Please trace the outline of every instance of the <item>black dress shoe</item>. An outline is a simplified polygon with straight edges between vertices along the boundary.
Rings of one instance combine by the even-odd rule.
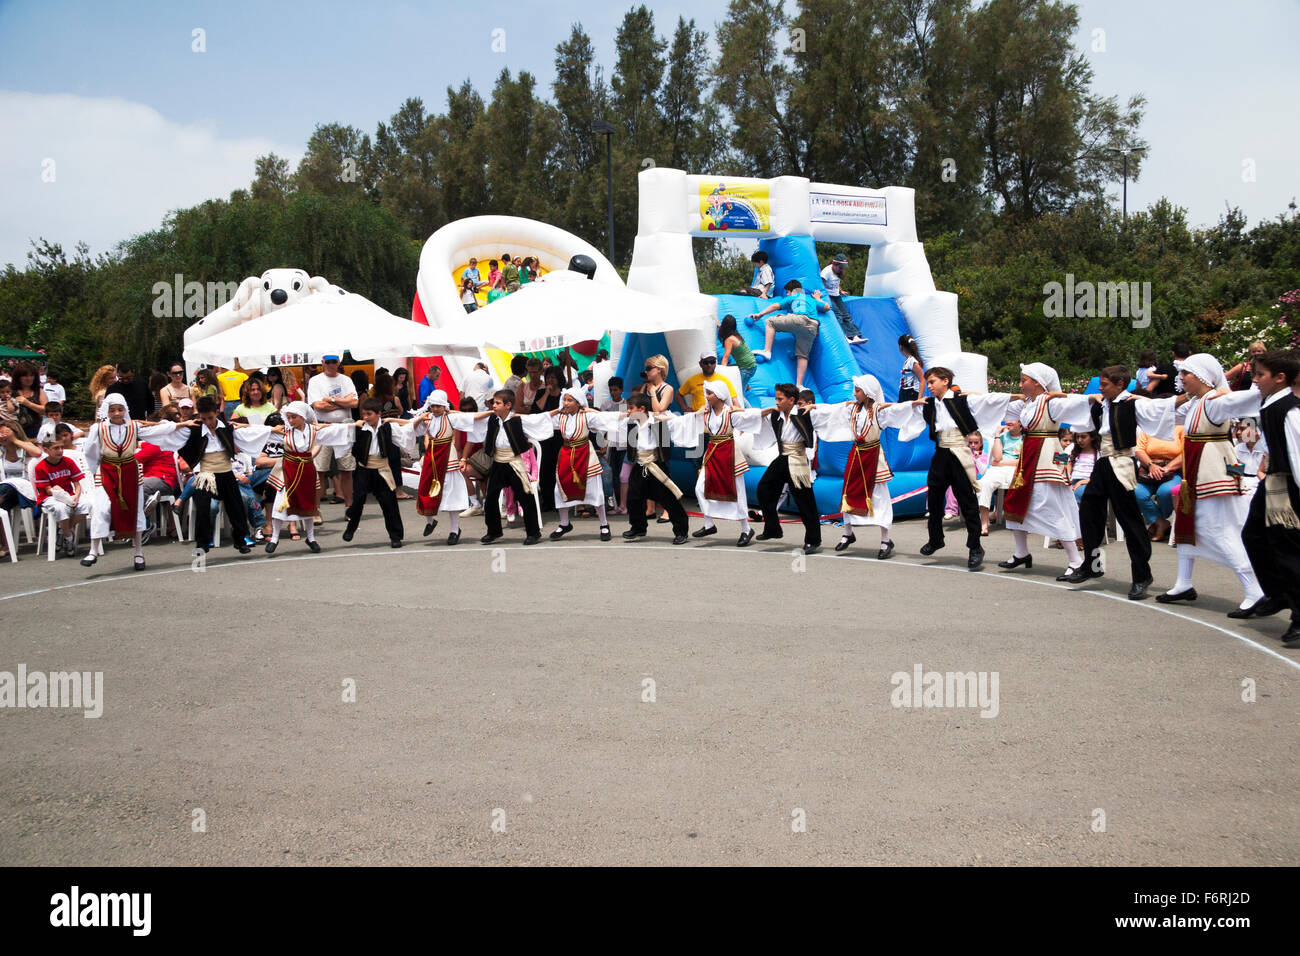
[[[936,544],[929,542],[921,546],[919,550],[921,555],[925,556],[929,556],[933,554],[938,550],[944,547],[944,543]]]
[[[879,550],[877,556],[879,560],[884,560],[889,558],[893,555],[895,548],[894,542],[891,540],[884,543]]]
[[[687,543],[689,539],[686,534],[681,534],[674,537],[672,543],[674,545],[679,545]]]
[[[611,529],[607,526],[602,526],[600,529],[600,541],[605,542],[610,541],[612,538]]]
[[[532,535],[525,538],[523,544],[526,545],[535,545],[541,541],[541,537],[539,533],[538,535]]]
[[[92,553],[87,554],[80,562],[82,566],[89,567],[93,566],[97,560],[96,556]]]
[[[851,544],[855,543],[856,539],[854,535],[851,533],[842,538],[835,546],[835,552],[844,552]]]
[[[978,570],[982,565],[986,554],[982,548],[977,548],[970,551],[968,559],[968,570]]]
[[[264,549],[267,554],[273,554],[276,550],[279,542],[268,540]]]
[[[1166,592],[1156,596],[1157,603],[1167,604],[1183,602],[1193,602],[1197,599],[1198,595],[1194,588],[1190,588],[1185,591],[1177,593],[1170,592]]]
[[[739,537],[737,543],[737,547],[746,547],[751,544],[755,536],[753,529],[742,533]]]
[[[1027,569],[1032,569],[1033,563],[1032,555],[1027,555],[1023,557],[1015,557],[1014,555],[1006,561],[999,562],[997,566],[1002,569],[1011,570],[1023,565]]]
[[[622,533],[622,537],[626,540],[633,540],[647,535],[647,531],[643,530],[629,529]]]
[[[236,549],[241,555],[245,555],[251,553],[251,548],[246,541],[240,541],[235,544]]]
[[[1266,595],[1253,605],[1250,609],[1253,616],[1265,617],[1274,615],[1289,606],[1284,602],[1277,598]]]
[[[667,516],[661,516],[657,518],[657,523],[670,523],[672,519]]]
[[[1153,582],[1153,578],[1148,578],[1142,581],[1137,581],[1133,583],[1128,593],[1128,600],[1142,600],[1146,598],[1148,589]]]
[[[803,547],[803,553],[806,555],[814,554],[820,551],[822,547],[821,544],[806,543]]]
[[[1253,613],[1254,604],[1250,607],[1233,609],[1235,610],[1228,612],[1226,616],[1231,619],[1243,619],[1250,618]]]
[[[496,541],[503,536],[500,534],[489,534],[491,533],[483,535],[480,539],[480,544],[490,544]]]
[[[403,547],[403,540],[399,538],[391,538],[390,541],[390,546],[395,549]]]
[[[146,568],[145,558],[141,557],[135,557],[133,564],[133,571],[144,571]]]
[[[314,553],[320,553],[321,547],[315,539],[306,541],[307,547]]]
[[[553,541],[557,541],[563,538],[565,535],[573,530],[573,526],[571,525],[564,525],[559,527],[549,535],[549,539]]]
[[[717,533],[717,527],[716,526],[710,527],[702,528],[692,533],[692,537],[699,538],[707,537]]]
[[[1077,570],[1076,568],[1067,568],[1065,572],[1064,572],[1055,579],[1059,582],[1067,582],[1071,581],[1074,574]]]
[[[756,540],[761,541],[780,539],[783,538],[783,533],[769,534],[765,531],[757,536]]]
[[[423,536],[429,536],[437,526],[437,520],[436,518],[427,523],[422,533]]]
[[[1086,564],[1082,564],[1063,579],[1070,584],[1081,584],[1093,578],[1098,578],[1103,575],[1091,571]]]
[[[460,540],[460,531],[449,533],[447,541],[447,545],[452,546],[459,544]]]
[[[1293,622],[1288,630],[1281,637],[1284,647],[1288,649],[1295,649],[1300,648],[1300,623]]]
[[[345,542],[350,542],[353,540],[355,533],[355,529],[351,528],[346,528],[342,534],[342,540]]]

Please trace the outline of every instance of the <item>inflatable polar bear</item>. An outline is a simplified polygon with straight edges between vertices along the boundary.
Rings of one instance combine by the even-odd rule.
[[[301,302],[314,295],[325,294],[347,295],[346,291],[320,276],[310,276],[302,269],[275,268],[266,270],[260,277],[250,276],[241,282],[230,300],[188,328],[184,334],[184,346],[188,346],[248,321],[267,315],[287,306]],[[197,367],[187,360],[187,377],[192,379]]]

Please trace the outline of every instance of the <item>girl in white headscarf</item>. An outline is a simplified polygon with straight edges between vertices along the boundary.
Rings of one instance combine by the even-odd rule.
[[[812,406],[809,411],[813,426],[822,441],[849,441],[853,443],[846,460],[840,506],[844,528],[843,537],[834,549],[838,552],[846,551],[856,540],[854,529],[858,526],[876,525],[880,528],[881,542],[877,558],[886,559],[892,556],[895,547],[890,536],[893,516],[891,494],[887,483],[894,476],[881,447],[881,434],[884,428],[905,424],[911,417],[911,405],[886,405],[881,384],[873,375],[866,374],[853,377],[854,401]]]
[[[612,536],[608,524],[600,463],[590,439],[595,422],[603,423],[605,431],[617,427],[618,413],[594,413],[588,410],[584,388],[576,385],[561,392],[559,409],[554,410],[556,431],[563,441],[556,460],[555,495],[560,524],[549,536],[551,540],[559,540],[573,530],[570,520],[570,509],[585,504],[595,508],[600,524],[600,540],[609,541]]]
[[[147,440],[169,452],[179,451],[191,434],[190,429],[167,421],[151,424],[129,420],[126,400],[120,393],[109,393],[100,404],[96,423],[89,428],[83,449],[89,474],[93,472],[95,487],[91,500],[91,541],[89,551],[81,563],[88,568],[95,564],[106,540],[112,535],[132,539],[134,550],[134,570],[141,571],[146,567],[142,549],[142,533],[146,526],[140,470],[136,457],[140,441]]]
[[[282,406],[285,425],[277,426],[271,430],[284,436],[284,454],[267,480],[277,492],[272,508],[272,533],[264,548],[267,554],[275,553],[284,523],[301,522],[307,547],[314,553],[322,550],[314,537],[315,515],[318,509],[318,479],[314,459],[323,445],[332,445],[339,457],[346,454],[356,434],[351,423],[320,425],[311,406],[305,402],[295,401]]]
[[[1082,420],[1090,414],[1085,396],[1072,403],[1066,397],[1050,397],[1061,392],[1057,371],[1042,362],[1021,365],[1021,395],[1013,395],[1007,410],[1007,418],[1020,420],[1023,430],[1023,445],[1013,478],[1004,498],[1004,512],[1015,543],[1014,555],[997,566],[1007,570],[1022,566],[1031,569],[1033,562],[1028,543],[1030,534],[1041,534],[1060,541],[1067,554],[1068,568],[1057,580],[1064,580],[1082,564],[1083,558],[1077,542],[1080,537],[1079,510],[1065,470],[1067,460],[1059,436],[1061,425],[1071,414]]]
[[[408,423],[390,419],[390,424],[409,424],[409,428],[393,428],[394,438],[412,443],[407,450],[414,452],[414,439],[422,434],[427,436],[421,464],[421,473],[417,487],[417,512],[427,519],[423,536],[431,535],[437,524],[439,512],[446,512],[450,531],[446,544],[455,546],[460,542],[459,513],[469,507],[468,491],[462,469],[463,465],[455,447],[455,431],[449,421],[450,403],[445,391],[436,388],[430,394],[422,411]]]
[[[1260,397],[1258,390],[1231,391],[1220,363],[1212,356],[1200,352],[1183,361],[1180,376],[1184,391],[1174,417],[1184,426],[1184,475],[1175,508],[1174,532],[1178,550],[1178,579],[1170,590],[1156,597],[1159,603],[1193,602],[1198,596],[1192,582],[1195,559],[1201,556],[1232,569],[1243,586],[1244,597],[1238,608],[1227,615],[1233,618],[1248,618],[1264,596],[1241,539],[1249,502],[1243,491],[1237,456],[1231,440],[1232,420],[1259,413]]]

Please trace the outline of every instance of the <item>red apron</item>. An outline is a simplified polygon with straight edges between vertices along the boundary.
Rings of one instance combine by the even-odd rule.
[[[137,445],[135,424],[128,421],[123,442],[119,444],[111,440],[109,423],[100,424],[100,444],[103,451],[99,469],[101,484],[108,496],[110,504],[111,527],[114,535],[121,538],[132,538],[137,531],[140,478],[141,469],[135,457]]]
[[[440,508],[455,433],[444,417],[438,419],[440,426],[438,435],[426,438],[426,449],[417,490],[417,513],[425,517],[434,517]]]

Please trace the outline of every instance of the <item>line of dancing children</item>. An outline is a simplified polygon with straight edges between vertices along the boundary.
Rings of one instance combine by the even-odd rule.
[[[927,557],[944,547],[944,494],[951,488],[967,530],[968,569],[979,570],[984,560],[973,455],[966,439],[974,433],[989,435],[1007,418],[1021,423],[1025,440],[1004,505],[1015,549],[1000,569],[1032,568],[1028,536],[1038,533],[1061,541],[1069,564],[1057,580],[1077,585],[1105,574],[1101,548],[1108,505],[1124,530],[1131,571],[1130,600],[1143,599],[1152,585],[1151,546],[1136,502],[1133,452],[1139,430],[1172,440],[1175,423],[1184,425],[1184,477],[1175,512],[1179,576],[1160,603],[1193,602],[1192,574],[1197,557],[1223,564],[1239,576],[1245,597],[1229,617],[1244,618],[1292,610],[1287,646],[1300,644],[1300,400],[1294,392],[1298,369],[1295,353],[1277,351],[1256,357],[1255,389],[1232,392],[1217,360],[1203,353],[1184,360],[1181,395],[1157,399],[1130,395],[1128,368],[1112,365],[1100,373],[1100,395],[1065,394],[1054,369],[1040,362],[1022,366],[1021,393],[965,394],[953,386],[953,372],[936,366],[925,373],[930,394],[904,403],[886,404],[879,382],[870,374],[855,377],[853,401],[814,405],[791,384],[778,384],[772,408],[741,408],[721,383],[705,383],[705,405],[686,416],[656,409],[651,395],[630,394],[625,412],[589,410],[582,388],[569,388],[555,411],[517,415],[514,391],[498,390],[488,411],[452,413],[446,394],[436,389],[414,421],[383,420],[381,402],[365,400],[358,423],[319,425],[309,404],[289,403],[282,426],[226,425],[211,398],[200,399],[195,422],[133,423],[120,397],[107,397],[86,440],[85,459],[96,484],[89,505],[70,491],[77,479],[51,454],[42,474],[41,503],[66,526],[81,513],[91,517],[91,543],[83,564],[93,566],[110,534],[133,540],[135,570],[145,568],[139,537],[145,520],[136,453],[143,438],[179,455],[196,473],[196,537],[205,551],[211,538],[210,500],[225,502],[237,551],[249,553],[252,543],[230,461],[237,450],[256,455],[273,434],[283,436],[285,452],[270,480],[277,491],[266,553],[275,554],[284,522],[302,522],[308,549],[320,551],[313,529],[319,490],[313,459],[324,445],[357,458],[356,484],[342,539],[353,541],[369,495],[378,501],[393,548],[403,544],[404,531],[396,497],[402,450],[413,451],[417,437],[425,437],[416,511],[426,519],[425,536],[446,516],[449,546],[460,543],[459,512],[470,505],[466,474],[477,476],[482,486],[486,545],[503,537],[498,494],[508,487],[522,506],[528,546],[542,540],[534,485],[521,459],[534,443],[558,437],[562,443],[555,467],[560,522],[549,538],[558,542],[571,532],[570,509],[589,504],[599,517],[601,541],[612,540],[593,437],[600,433],[634,460],[629,479],[627,541],[648,535],[647,499],[667,510],[675,544],[686,543],[690,527],[680,491],[664,469],[668,445],[703,448],[695,491],[704,519],[694,538],[714,536],[718,519],[740,523],[739,548],[753,542],[744,478],[749,466],[735,443],[738,433],[751,433],[755,450],[776,449],[757,491],[764,522],[759,542],[781,539],[780,500],[787,493],[801,514],[806,554],[821,549],[821,520],[812,491],[811,453],[817,441],[851,442],[841,494],[844,531],[836,552],[856,543],[855,528],[873,524],[881,528],[879,559],[893,555],[890,468],[881,449],[881,430],[895,427],[904,442],[925,433],[936,444],[927,477],[928,539],[919,552]],[[1270,452],[1267,476],[1248,503],[1230,436],[1232,420],[1258,414]],[[1057,436],[1063,422],[1088,422],[1100,438],[1096,467],[1077,507],[1064,468],[1067,459]],[[463,457],[456,452],[458,431],[469,441]]]

